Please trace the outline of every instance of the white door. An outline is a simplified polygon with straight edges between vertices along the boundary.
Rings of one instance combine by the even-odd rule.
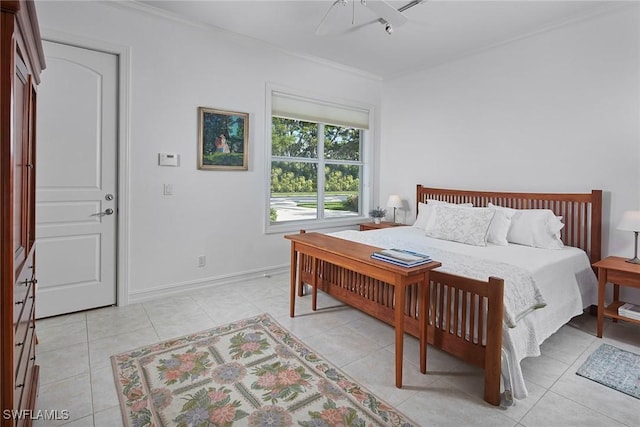
[[[36,189],[37,293],[36,318],[44,317],[115,304],[116,300],[117,160],[117,55],[50,42],[44,42],[46,65],[38,91],[36,171]]]

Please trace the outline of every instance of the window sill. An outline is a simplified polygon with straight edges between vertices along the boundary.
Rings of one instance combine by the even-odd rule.
[[[307,231],[312,230],[316,231],[321,230],[328,231],[326,232],[337,231],[334,229],[356,226],[365,221],[369,218],[362,216],[357,217],[350,217],[346,219],[318,220],[308,221],[295,221],[285,222],[278,224],[267,224],[265,230],[265,234],[282,234],[296,232],[303,230]]]

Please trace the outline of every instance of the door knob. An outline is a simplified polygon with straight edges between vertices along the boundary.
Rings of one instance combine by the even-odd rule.
[[[92,216],[97,216],[102,217],[106,215],[111,215],[115,212],[114,211],[112,208],[108,208],[103,212],[96,213],[91,215]]]

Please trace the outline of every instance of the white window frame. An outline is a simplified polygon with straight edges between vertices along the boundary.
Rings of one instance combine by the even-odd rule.
[[[371,205],[372,195],[374,139],[372,130],[373,128],[374,106],[353,101],[325,97],[271,84],[266,85],[265,149],[265,210],[264,214],[265,234],[276,233],[296,232],[302,230],[340,228],[355,225],[368,219],[367,213]],[[361,130],[361,139],[360,143],[361,151],[362,175],[360,179],[361,195],[359,202],[360,206],[359,215],[342,218],[324,218],[322,209],[318,211],[318,218],[314,219],[294,221],[285,221],[277,223],[271,223],[270,218],[271,180],[272,148],[272,96],[274,92],[285,93],[292,96],[304,98],[323,104],[331,104],[365,110],[369,111],[369,130]],[[318,184],[317,194],[319,200],[324,200],[324,161],[321,156],[316,163],[318,167]],[[318,137],[318,152],[324,149],[324,138]],[[306,159],[290,158],[276,160],[300,162],[304,162]],[[336,161],[331,160],[329,164],[354,164],[350,161]],[[324,125],[319,122],[319,135],[324,135]]]

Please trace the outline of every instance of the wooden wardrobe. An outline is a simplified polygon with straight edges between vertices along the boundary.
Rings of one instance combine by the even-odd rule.
[[[16,411],[34,409],[38,392],[38,367],[36,363],[35,304],[36,267],[35,260],[35,194],[36,90],[44,64],[44,59],[34,2],[25,0],[15,1],[0,0],[0,25],[0,275],[1,279],[0,298],[0,426],[14,426],[31,425],[29,411],[11,412]]]

